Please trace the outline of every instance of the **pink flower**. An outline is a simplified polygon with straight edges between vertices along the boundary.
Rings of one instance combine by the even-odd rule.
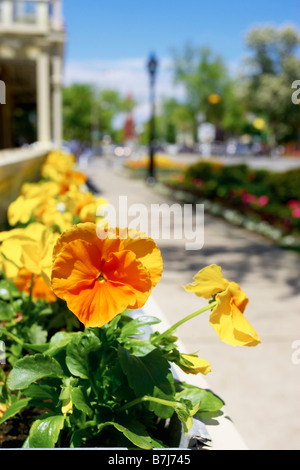
[[[287,203],[288,207],[293,208],[295,208],[300,207],[300,201],[296,200],[291,200]]]
[[[264,195],[264,196],[259,197],[257,201],[259,206],[263,207],[267,205],[269,201],[269,198],[268,197]]]
[[[300,218],[300,207],[295,207],[292,212],[293,217],[296,218]]]
[[[241,197],[242,197],[243,202],[247,203],[251,203],[255,202],[256,198],[254,195],[250,194],[245,192],[246,193],[243,193]]]

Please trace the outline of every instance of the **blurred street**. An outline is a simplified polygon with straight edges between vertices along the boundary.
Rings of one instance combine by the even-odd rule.
[[[205,214],[205,243],[203,249],[196,251],[186,251],[184,240],[156,240],[161,250],[164,262],[164,273],[162,279],[151,295],[171,324],[207,304],[204,300],[185,292],[181,286],[191,282],[197,271],[210,264],[221,265],[225,279],[239,283],[251,301],[244,314],[260,336],[262,344],[255,348],[235,348],[221,342],[208,322],[208,316],[203,315],[182,326],[177,332],[188,353],[196,353],[211,363],[212,371],[206,378],[210,388],[225,401],[228,414],[250,450],[260,449],[273,450],[300,449],[299,435],[300,431],[299,413],[300,375],[300,364],[295,359],[295,342],[300,340],[299,293],[300,275],[299,254],[279,248],[261,236],[233,226],[218,218]],[[85,170],[92,183],[118,211],[119,196],[127,196],[129,205],[139,203],[150,209],[151,204],[160,204],[171,201],[156,192],[141,180],[125,179],[120,165],[108,166],[100,159],[92,159]]]

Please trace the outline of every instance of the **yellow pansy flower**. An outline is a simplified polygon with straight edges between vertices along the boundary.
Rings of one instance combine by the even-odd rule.
[[[255,346],[261,342],[256,332],[243,315],[245,309],[249,301],[246,295],[237,283],[229,281],[223,277],[221,268],[216,265],[211,265],[198,272],[194,278],[194,282],[184,287],[187,292],[193,292],[198,296],[207,299],[214,299],[214,304],[212,304],[212,311],[210,317],[210,323],[217,333],[222,341],[232,345],[236,345]]]
[[[185,373],[190,374],[197,375],[195,374],[202,373],[203,375],[207,375],[210,371],[211,373],[211,367],[209,363],[205,360],[198,357],[198,356],[187,354],[181,354],[180,360],[177,364]]]
[[[79,214],[79,218],[81,222],[96,222],[101,219],[99,217],[100,212],[104,209],[107,204],[107,200],[103,198],[99,198],[88,204],[84,205],[81,209]]]
[[[1,419],[4,413],[8,408],[6,405],[0,403],[0,417]]]
[[[60,191],[60,185],[52,181],[41,181],[37,183],[29,183],[27,182],[23,184],[20,191],[20,195],[22,195],[26,198],[29,199],[37,197],[42,195],[46,195],[49,197],[53,197],[59,195]]]
[[[28,199],[21,195],[14,201],[9,205],[7,213],[7,218],[10,226],[14,227],[17,223],[26,224],[28,223],[32,216],[33,212],[40,202],[40,198],[36,197]]]
[[[31,239],[27,231],[27,228],[23,229],[20,229],[14,229],[0,233],[0,243],[2,243],[0,247],[1,262],[2,264],[1,268],[4,272],[7,278],[11,280],[15,278],[18,275],[19,269],[22,265],[21,256],[22,258],[22,243],[30,243]]]
[[[45,164],[48,164],[59,169],[68,169],[73,168],[73,167],[76,162],[76,160],[75,156],[71,154],[67,154],[59,150],[55,151],[53,151],[48,154],[46,159]]]
[[[55,227],[59,227],[60,231],[62,232],[68,229],[72,226],[73,222],[73,216],[70,212],[66,211],[64,203],[61,203],[59,199],[46,197],[42,200],[40,204],[35,210],[33,214],[35,220],[49,228]]]
[[[61,410],[64,416],[68,415],[66,414],[71,414],[73,411],[73,403],[71,399],[72,398],[64,400],[63,399]]]
[[[7,273],[9,262],[17,269],[17,276],[19,268],[24,268],[33,274],[36,274],[43,277],[47,284],[50,286],[50,279],[52,267],[52,255],[53,249],[59,235],[54,233],[42,224],[34,223],[23,229],[14,229],[7,232],[0,233],[0,243],[2,242],[0,251],[6,261],[4,264],[4,273],[12,280],[11,273]]]
[[[63,192],[63,187],[66,192],[72,185],[79,187],[87,182],[87,176],[83,173],[74,169],[66,167],[67,168],[56,168],[49,164],[45,164],[42,169],[41,172],[42,177],[50,180],[62,186],[61,192]]]

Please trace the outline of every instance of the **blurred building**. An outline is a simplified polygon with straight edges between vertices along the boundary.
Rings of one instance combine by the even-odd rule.
[[[17,0],[0,0],[0,80],[5,83],[5,104],[0,104],[0,149],[16,147],[26,143],[30,144],[36,141],[47,144],[52,141],[59,146],[62,139],[62,77],[65,36],[61,0],[33,0],[29,1]]]

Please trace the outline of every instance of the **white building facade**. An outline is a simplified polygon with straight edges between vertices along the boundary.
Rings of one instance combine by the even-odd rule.
[[[5,104],[0,104],[0,149],[13,148],[23,144],[37,142],[45,144],[51,143],[59,147],[62,141],[62,97],[63,63],[65,39],[65,32],[61,0],[0,0],[0,81],[5,84]]]

